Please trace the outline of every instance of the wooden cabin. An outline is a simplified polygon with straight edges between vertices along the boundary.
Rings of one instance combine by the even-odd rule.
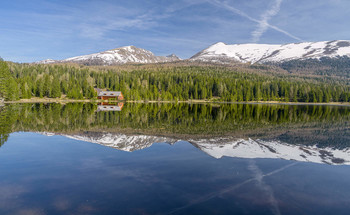
[[[99,89],[96,89],[98,94],[98,99],[107,100],[111,99],[120,100],[124,100],[124,97],[121,91],[103,91]]]

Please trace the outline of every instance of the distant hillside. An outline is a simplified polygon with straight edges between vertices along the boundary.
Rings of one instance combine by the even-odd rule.
[[[327,57],[323,57],[319,59],[314,59],[294,60],[282,62],[273,63],[269,63],[270,65],[274,65],[279,67],[292,73],[301,74],[312,74],[326,76],[338,76],[346,78],[350,78],[350,57],[346,56],[334,58]]]

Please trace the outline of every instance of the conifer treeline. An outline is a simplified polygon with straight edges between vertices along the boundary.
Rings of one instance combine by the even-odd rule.
[[[4,98],[8,100],[16,100],[19,98],[18,89],[18,85],[13,75],[13,74],[10,73],[7,63],[0,58],[0,99]]]
[[[135,67],[130,71],[124,71],[119,67],[91,67],[71,65],[50,65],[18,64],[10,63],[10,70],[14,81],[4,82],[7,87],[7,94],[2,93],[6,99],[11,100],[22,98],[41,97],[59,98],[63,95],[73,99],[96,98],[95,87],[112,90],[122,91],[127,100],[165,100],[216,99],[223,101],[278,101],[311,102],[350,102],[350,87],[348,82],[339,80],[292,76],[288,75],[269,75],[271,74],[232,71],[228,68],[211,66],[161,66]],[[3,65],[0,71],[8,69]]]

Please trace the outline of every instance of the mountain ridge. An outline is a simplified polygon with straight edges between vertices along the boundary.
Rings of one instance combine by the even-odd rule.
[[[248,63],[252,64],[279,63],[294,60],[319,59],[325,57],[334,58],[346,56],[350,58],[350,40],[334,40],[331,41],[292,43],[278,45],[280,44],[257,44],[253,43],[241,44],[235,44],[229,45],[222,42],[218,42],[197,53],[188,59],[181,59],[173,54],[166,56],[156,56],[151,51],[133,46],[125,46],[118,48],[91,54],[73,57],[62,60],[55,60],[49,59],[36,62],[38,64],[67,63],[75,63],[87,65],[113,65],[133,63],[149,64],[156,63],[160,63],[180,61],[194,61],[212,63]]]

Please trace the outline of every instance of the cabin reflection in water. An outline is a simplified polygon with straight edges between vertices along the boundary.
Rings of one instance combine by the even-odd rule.
[[[98,112],[101,111],[121,111],[124,105],[124,103],[115,103],[101,102],[103,103],[99,103],[98,106],[97,110]]]

